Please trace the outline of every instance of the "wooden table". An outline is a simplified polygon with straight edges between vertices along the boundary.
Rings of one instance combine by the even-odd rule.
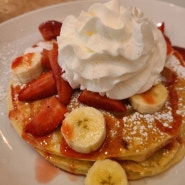
[[[30,11],[33,10],[47,6],[59,3],[73,1],[79,1],[77,0],[0,0],[0,23],[2,23],[2,22],[12,18],[14,17]],[[180,6],[185,7],[185,0],[160,0],[162,1],[179,5]]]
[[[47,6],[63,2],[74,1],[76,0],[0,0],[0,23],[7,20],[12,18],[14,17],[30,11]]]

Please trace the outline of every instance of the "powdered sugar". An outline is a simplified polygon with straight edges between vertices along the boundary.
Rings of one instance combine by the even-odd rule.
[[[123,117],[124,126],[123,133],[123,140],[130,144],[130,146],[135,146],[137,151],[135,152],[138,152],[147,146],[148,146],[147,143],[153,143],[154,145],[159,143],[163,143],[164,142],[167,135],[167,133],[165,133],[161,132],[159,128],[156,125],[156,121],[159,121],[163,126],[164,127],[171,128],[172,126],[173,121],[172,110],[170,106],[169,107],[169,102],[167,101],[164,106],[163,110],[160,111],[153,114],[142,114],[138,112],[135,112],[127,116]]]
[[[185,79],[185,67],[182,66],[179,61],[174,55],[170,55],[167,60],[165,66],[172,70],[172,71],[176,72],[178,76]]]
[[[137,112],[135,112],[127,116],[123,117],[124,126],[123,135],[123,139],[131,145],[133,144],[139,148],[135,149],[139,152],[141,148],[145,146],[145,142],[147,142],[151,140],[153,144],[156,143],[160,143],[166,137],[167,133],[163,132],[162,133],[156,125],[156,121],[160,122],[164,128],[171,129],[174,121],[175,121],[172,112],[172,108],[170,105],[169,101],[167,101],[164,106],[164,108],[160,111],[153,114],[141,114]],[[185,90],[184,85],[185,73],[185,69],[180,63],[175,56],[171,55],[168,59],[166,63],[166,67],[170,69],[176,73],[178,77],[178,82],[175,87],[176,90],[178,94],[178,108],[176,111],[176,115],[181,115],[184,120],[185,114]]]
[[[20,48],[17,48],[17,44],[13,42],[11,43],[1,42],[0,45],[1,52],[0,53],[0,111],[1,115],[5,115],[6,110],[7,112],[6,103],[7,105],[6,100],[9,89],[10,78],[11,70],[11,61],[18,56],[20,52]]]

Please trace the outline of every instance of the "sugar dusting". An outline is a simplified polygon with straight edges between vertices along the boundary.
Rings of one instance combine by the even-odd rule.
[[[1,49],[0,56],[0,115],[5,115],[6,111],[7,111],[6,106],[6,100],[8,92],[10,78],[11,72],[11,64],[12,60],[18,56],[20,52],[20,48],[18,47],[18,43],[16,42],[9,43],[3,42],[1,42],[0,45],[0,51]],[[21,43],[19,43],[19,45],[21,45]]]
[[[182,66],[179,61],[174,55],[170,55],[168,58],[168,59],[165,66],[172,70],[172,71],[176,72],[178,76],[185,79],[185,67]]]
[[[164,127],[171,129],[173,124],[174,120],[172,113],[172,109],[170,105],[169,101],[167,101],[164,106],[163,110],[155,113],[153,114],[141,114],[138,112],[134,112],[124,117],[123,118],[124,126],[123,133],[124,141],[131,144],[132,142],[135,145],[139,146],[136,152],[139,152],[139,148],[145,145],[145,143],[152,139],[152,143],[156,143],[162,141],[165,137],[166,133],[160,132],[159,128],[157,128],[155,124],[155,120],[159,121],[163,126]],[[185,79],[185,69],[176,58],[176,57],[172,55],[168,59],[166,63],[166,67],[167,67],[176,73],[178,77],[178,79]],[[185,118],[185,101],[183,97],[185,96],[185,88],[181,84],[180,88],[176,87],[176,89],[179,95],[180,95],[178,101],[178,109],[176,110],[176,114],[180,115]]]
[[[160,132],[158,128],[155,125],[155,120],[158,120],[162,122],[163,124],[163,126],[168,127],[170,128],[173,121],[173,115],[172,117],[171,107],[169,106],[169,102],[166,102],[164,109],[164,111],[153,113],[155,114],[142,114],[138,112],[134,112],[134,113],[127,116],[123,117],[124,125],[123,135],[127,135],[127,138],[124,138],[128,141],[126,142],[133,142],[134,139],[138,144],[142,144],[145,142],[143,141],[148,141],[149,137],[149,132],[151,135],[160,134],[162,139],[164,135],[164,133]]]

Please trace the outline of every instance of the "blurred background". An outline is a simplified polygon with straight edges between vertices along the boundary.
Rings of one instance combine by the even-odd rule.
[[[47,6],[59,3],[73,1],[79,1],[77,0],[0,0],[0,23],[2,23],[2,22],[12,18],[14,17],[30,11]],[[164,1],[169,3],[173,3],[178,5],[180,6],[184,6],[185,8],[185,0],[159,0],[160,1]]]
[[[9,19],[27,12],[30,11],[43,7],[59,3],[63,2],[76,1],[74,0],[0,0],[0,23]]]

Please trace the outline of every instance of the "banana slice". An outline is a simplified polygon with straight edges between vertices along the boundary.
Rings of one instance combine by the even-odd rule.
[[[106,126],[104,117],[102,113],[98,110],[94,108],[90,107],[79,107],[81,108],[74,109],[71,113],[67,114],[62,124],[61,131],[64,138],[69,146],[74,150],[81,153],[89,153],[98,149],[102,144],[106,136]]]
[[[128,185],[128,181],[127,178],[125,171],[118,162],[109,159],[106,159],[102,160],[97,160],[89,170],[86,177],[85,181],[85,185]]]
[[[22,83],[26,83],[31,81],[36,78],[39,77],[43,70],[42,63],[41,65],[41,60],[42,56],[41,53],[27,53],[15,59],[12,64],[12,70],[15,77],[18,81]]]
[[[144,93],[135,95],[130,98],[130,101],[133,108],[137,111],[141,113],[147,113],[151,114],[161,110],[161,109],[167,100],[168,96],[168,92],[165,86],[160,83],[159,83],[146,92]]]

